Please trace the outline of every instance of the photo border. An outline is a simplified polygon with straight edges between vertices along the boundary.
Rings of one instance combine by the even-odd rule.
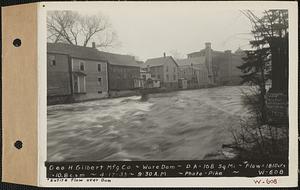
[[[63,183],[49,183],[46,179],[46,172],[45,168],[47,140],[47,106],[46,102],[47,86],[46,81],[47,77],[46,66],[46,36],[46,10],[64,10],[72,8],[72,10],[77,9],[81,9],[85,6],[91,8],[101,4],[119,4],[158,3],[176,3],[180,5],[182,3],[199,3],[208,8],[223,7],[220,9],[240,9],[255,9],[255,7],[262,9],[289,9],[289,63],[298,63],[298,29],[297,25],[298,21],[297,2],[256,2],[251,2],[96,2],[48,2],[39,4],[38,21],[38,68],[39,74],[38,78],[39,106],[38,118],[39,130],[38,134],[39,150],[39,182],[41,186],[80,187],[154,187],[240,187],[295,187],[298,183],[297,179],[298,161],[298,105],[298,73],[298,64],[289,64],[289,177],[267,177],[271,179],[276,178],[281,182],[275,185],[263,184],[258,185],[253,183],[253,179],[266,179],[266,177],[257,177],[253,178],[237,177],[218,177],[196,178],[145,178],[141,179],[133,178],[112,178],[112,183]]]

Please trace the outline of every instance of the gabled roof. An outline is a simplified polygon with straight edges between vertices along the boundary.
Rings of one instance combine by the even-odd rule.
[[[146,60],[147,61],[143,64],[145,68],[146,67],[149,65],[151,67],[157,66],[161,66],[165,64],[166,63],[174,63],[178,66],[177,62],[174,60],[172,56],[168,56],[164,57],[153,58]]]
[[[110,53],[102,51],[98,51],[98,54],[106,58],[107,61],[108,59],[109,64],[114,65],[125,66],[129,66],[140,67],[140,66],[136,61],[134,57],[134,56],[118,54]]]
[[[180,68],[188,68],[186,67],[192,68],[196,70],[207,70],[207,67],[205,63],[205,57],[201,56],[203,57],[197,57],[182,59],[177,60],[177,62]]]
[[[61,43],[47,43],[47,53],[61,54],[65,54],[70,56],[74,58],[85,59],[95,60],[104,61],[106,62],[107,59],[99,54],[98,50],[94,48],[88,47],[78,46],[69,44]]]
[[[176,60],[179,66],[186,66],[190,65],[188,66],[199,64],[205,64],[205,57],[201,56],[203,57],[197,57],[182,59]]]
[[[132,66],[139,67],[138,63],[135,60],[133,56],[125,55],[110,53],[102,51],[97,50],[96,48],[79,46],[69,44],[61,43],[47,43],[47,53],[61,54],[65,54],[70,56],[74,58],[84,59],[91,60],[96,60],[108,62],[113,65],[130,66]]]

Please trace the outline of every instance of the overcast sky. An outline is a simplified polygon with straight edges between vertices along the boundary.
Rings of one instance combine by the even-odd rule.
[[[249,20],[237,9],[222,8],[208,8],[200,4],[190,3],[142,3],[138,4],[114,4],[114,6],[102,6],[96,7],[92,10],[81,9],[77,11],[81,14],[96,14],[100,12],[109,18],[121,44],[120,46],[107,50],[112,52],[133,55],[142,60],[150,58],[162,56],[165,51],[170,56],[172,51],[176,51],[185,56],[189,53],[203,49],[205,42],[211,42],[214,50],[230,50],[235,51],[239,46],[243,49],[248,48],[248,42],[251,37],[249,34],[251,28]]]

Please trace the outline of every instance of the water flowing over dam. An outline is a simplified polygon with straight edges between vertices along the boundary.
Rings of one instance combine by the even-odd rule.
[[[228,127],[238,127],[241,118],[246,117],[249,111],[242,103],[241,95],[241,91],[249,88],[244,86],[237,86],[233,87],[221,87],[154,94],[148,95],[147,99],[141,101],[141,96],[136,96],[92,101],[73,104],[63,105],[48,106],[47,112],[48,144],[47,155],[48,161],[95,161],[100,160],[105,161],[130,160],[199,160],[204,159],[207,154],[214,152],[221,148],[222,144],[232,142],[232,137]]]

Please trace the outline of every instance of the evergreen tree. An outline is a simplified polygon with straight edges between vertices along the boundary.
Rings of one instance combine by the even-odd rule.
[[[246,56],[244,59],[244,64],[239,68],[246,74],[242,77],[244,83],[250,82],[251,83],[259,86],[264,94],[263,90],[266,80],[271,79],[272,81],[272,90],[287,93],[288,81],[288,10],[272,10],[264,11],[261,18],[257,17],[252,11],[247,10],[241,12],[251,21],[252,27],[252,33],[255,39],[249,42],[252,47],[252,50],[246,51]]]
[[[287,10],[272,10],[264,11],[261,18],[257,17],[253,12],[248,10],[249,11],[242,11],[243,14],[248,17],[252,25],[252,29],[251,33],[253,34],[254,40],[249,42],[252,48],[251,50],[245,51],[246,55],[243,59],[244,63],[238,67],[245,74],[241,76],[242,78],[242,83],[246,83],[257,86],[259,90],[259,104],[260,110],[259,119],[264,125],[267,121],[266,114],[266,102],[265,98],[266,92],[266,82],[271,79],[272,83],[272,90],[275,92],[280,92],[287,93],[288,81],[288,14]]]

